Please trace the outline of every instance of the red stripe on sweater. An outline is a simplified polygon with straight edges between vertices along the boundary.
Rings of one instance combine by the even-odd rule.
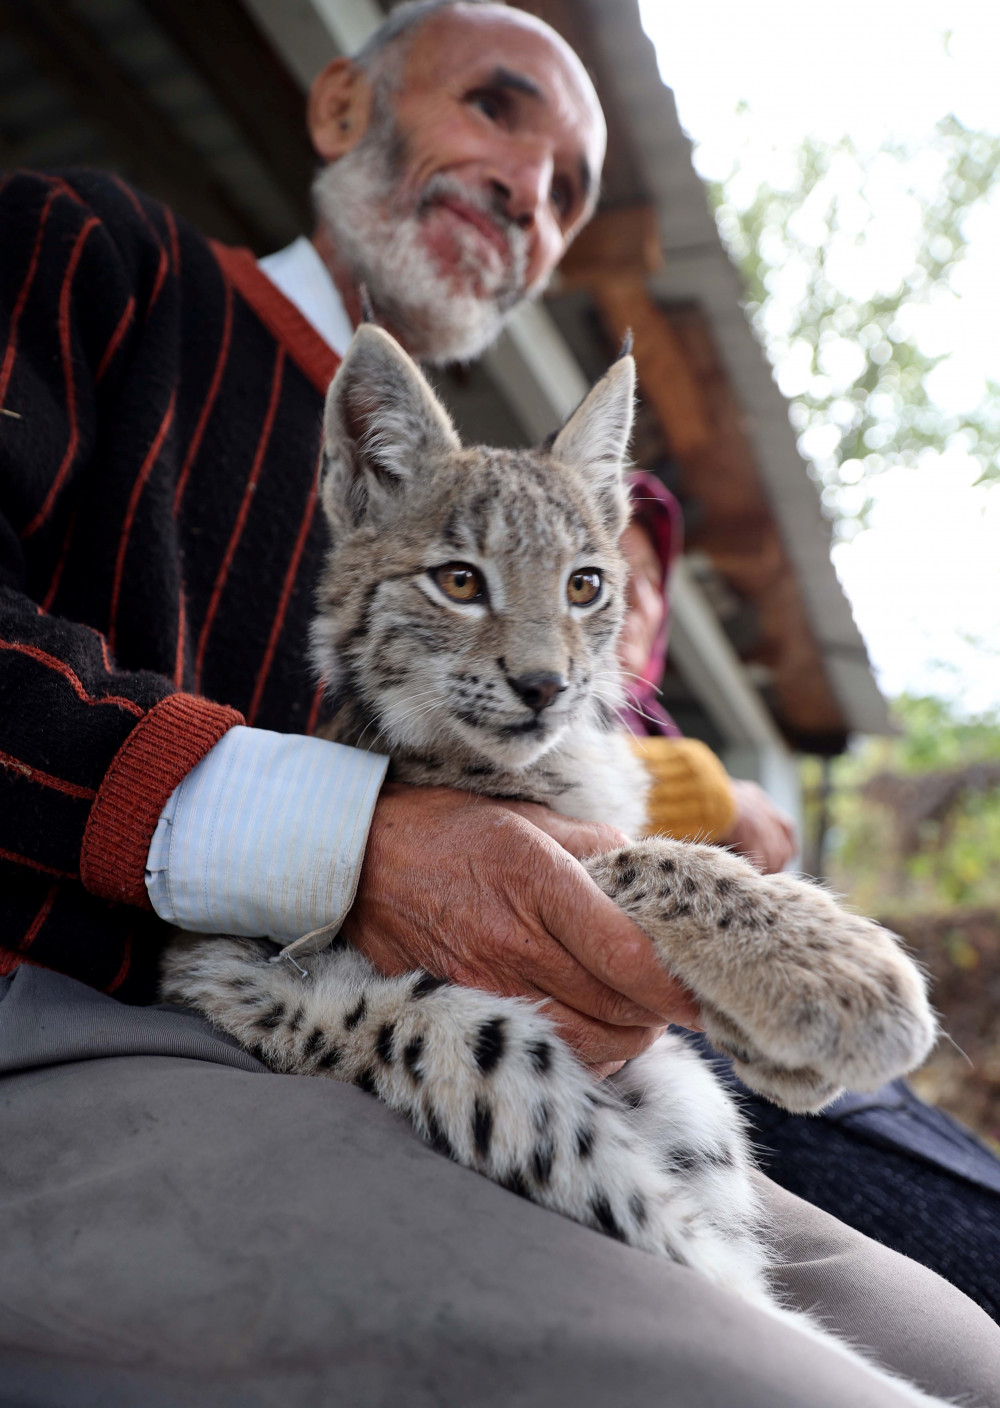
[[[15,951],[7,949],[0,949],[0,977],[5,977],[15,970],[18,966],[25,965],[40,968],[45,966]]]
[[[173,682],[178,689],[182,688],[185,659],[186,634],[187,630],[185,601],[183,587],[181,586],[178,593],[179,598],[178,627]]]
[[[105,637],[93,627],[88,626],[86,627],[97,639],[101,649],[103,662],[106,673],[112,673],[112,666]]]
[[[224,275],[225,305],[223,332],[216,364],[205,401],[199,416],[176,486],[173,504],[173,515],[177,517],[192,466],[199,449],[204,431],[218,392],[228,359],[233,315],[233,290],[231,282]]]
[[[214,241],[209,241],[217,262],[249,305],[319,392],[324,395],[340,363],[341,359],[291,301],[287,299],[260,268],[251,250],[229,248]]]
[[[315,484],[311,490],[284,582],[278,608],[273,621],[265,654],[256,682],[252,699],[247,714],[247,724],[253,726],[272,661],[303,551],[314,513],[317,500]]]
[[[156,435],[141,466],[131,492],[122,529],[115,565],[110,610],[110,621],[107,636],[109,648],[114,652],[117,622],[117,615],[125,558],[135,515],[142,493],[169,430],[173,418],[176,390],[171,393],[168,406]]]
[[[130,295],[117,326],[102,355],[96,371],[94,380],[95,386],[100,383],[108,366],[121,343],[134,315],[135,309],[135,302],[134,297]]]
[[[21,951],[27,950],[33,944],[50,913],[59,888],[57,884],[53,884],[49,889],[38,911],[32,921],[21,942]]]
[[[40,873],[47,874],[62,879],[78,879],[77,875],[71,872],[65,872],[4,849],[0,849],[0,859],[29,868]]]
[[[86,204],[80,195],[70,184],[60,177],[50,175],[43,178],[58,194],[64,195],[71,199],[77,204],[83,206]]]
[[[18,329],[21,316],[31,290],[40,257],[43,238],[51,207],[56,197],[56,192],[50,191],[41,211],[35,240],[27,271],[16,299],[11,317],[9,335],[2,365],[0,365],[0,407],[2,407],[15,362],[17,350]]]
[[[172,210],[168,207],[163,207],[168,227],[169,240],[174,277],[179,277],[180,271],[180,257],[178,235],[175,216]]]
[[[132,946],[132,937],[130,932],[125,936],[123,958],[117,974],[105,991],[109,995],[118,989],[127,976],[131,964]]]
[[[244,527],[269,441],[281,390],[285,357],[285,350],[279,346],[276,355],[269,403],[257,445],[253,462],[230,540],[212,592],[199,638],[195,662],[195,689],[200,691],[205,650],[227,577]]]
[[[326,688],[325,684],[322,680],[316,689],[310,709],[305,731],[307,735],[312,736],[317,726],[319,714]]]
[[[93,215],[85,222],[78,234],[64,276],[59,302],[58,326],[66,394],[67,413],[70,425],[70,437],[62,462],[42,505],[35,516],[21,534],[22,539],[29,537],[45,522],[75,457],[79,436],[76,414],[76,394],[73,373],[70,327],[70,297],[73,281],[85,242],[91,232],[100,222]]]
[[[159,249],[158,266],[150,299],[145,311],[147,319],[151,313],[161,290],[169,267],[169,260],[162,238],[152,222],[137,195],[122,179],[110,172],[112,179],[127,197],[151,233]]]
[[[147,712],[134,701],[120,696],[93,697],[88,693],[77,675],[66,663],[38,648],[27,644],[0,640],[0,649],[11,650],[26,656],[61,674],[70,684],[79,699],[87,705],[98,705],[109,704],[123,708],[141,719]]]
[[[166,250],[161,247],[157,272],[149,303],[146,309],[146,318],[150,315],[162,289],[169,269],[169,260]]]
[[[96,795],[96,790],[78,785],[54,776],[0,750],[0,768],[5,768],[22,776],[30,781],[82,800],[92,800]]]

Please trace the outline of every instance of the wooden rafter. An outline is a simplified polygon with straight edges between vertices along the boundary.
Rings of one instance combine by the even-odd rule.
[[[600,209],[576,238],[559,266],[559,276],[562,283],[568,285],[586,285],[612,277],[643,278],[658,271],[664,264],[656,210],[647,202]]]
[[[698,501],[699,512],[688,538],[690,547],[704,551],[722,578],[745,600],[754,604],[759,621],[759,636],[750,658],[768,668],[775,710],[780,724],[799,747],[832,752],[843,746],[847,730],[842,710],[836,700],[808,617],[798,576],[786,549],[745,429],[745,418],[717,352],[706,315],[693,303],[659,310],[670,327],[676,348],[699,392],[710,433],[706,443],[678,453],[683,493]]]
[[[641,279],[610,277],[593,283],[590,290],[609,331],[619,343],[631,332],[643,398],[659,418],[670,449],[680,459],[703,450],[711,444],[712,436],[700,389],[668,319],[650,298]]]

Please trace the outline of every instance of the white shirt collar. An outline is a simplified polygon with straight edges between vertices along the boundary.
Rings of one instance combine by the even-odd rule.
[[[333,350],[340,356],[344,355],[353,335],[353,328],[335,283],[312,242],[303,235],[290,245],[258,261],[258,267],[298,310]]]

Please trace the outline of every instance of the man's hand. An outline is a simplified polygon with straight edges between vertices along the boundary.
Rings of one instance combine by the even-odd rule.
[[[457,983],[503,994],[543,1000],[566,1041],[602,1074],[650,1046],[667,1022],[696,1025],[697,1009],[692,998],[657,962],[649,939],[602,893],[574,858],[612,849],[627,839],[612,827],[571,821],[537,805],[506,804],[446,788],[419,788],[387,783],[376,807],[356,898],[342,932],[381,972],[392,975],[419,967]]]
[[[722,841],[744,856],[765,873],[777,873],[795,856],[800,846],[794,821],[779,809],[759,785],[750,781],[730,779],[737,808],[736,820]]]

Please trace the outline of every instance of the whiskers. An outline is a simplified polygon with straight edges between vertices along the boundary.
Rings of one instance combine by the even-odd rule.
[[[390,718],[380,715],[369,722],[353,745],[359,748],[367,747],[371,751],[377,751],[377,745],[383,740],[391,746],[408,741],[399,735],[403,725],[412,724],[441,710],[445,702],[440,686],[432,686],[415,692],[409,696],[409,706],[400,712],[393,712]],[[366,744],[366,738],[372,728],[377,729]]]
[[[617,670],[615,671],[596,671],[592,677],[592,695],[613,710],[617,714],[627,708],[648,722],[659,726],[660,721],[643,709],[636,698],[634,692],[622,687],[621,681],[623,676],[631,676],[639,681],[643,678],[631,671]]]

